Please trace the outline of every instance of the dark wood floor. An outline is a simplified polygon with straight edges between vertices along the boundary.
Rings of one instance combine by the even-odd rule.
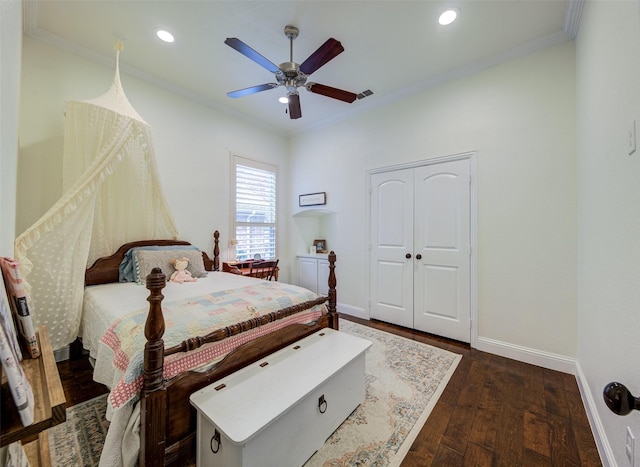
[[[519,362],[472,349],[468,345],[376,321],[367,321],[346,317],[354,321],[451,351],[463,355],[462,359],[448,385],[403,462],[401,467],[426,466],[559,466],[601,466],[601,463],[574,376]],[[105,393],[107,389],[91,380],[91,367],[85,357],[79,360],[62,362],[58,365],[68,404],[73,405]]]

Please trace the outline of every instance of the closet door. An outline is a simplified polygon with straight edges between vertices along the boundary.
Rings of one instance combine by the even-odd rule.
[[[371,182],[370,287],[370,317],[407,327],[413,327],[413,183],[413,168],[371,175]]]
[[[415,329],[470,343],[470,184],[469,161],[465,159],[419,167],[415,168],[415,190],[414,245],[416,256],[414,267],[414,325]]]

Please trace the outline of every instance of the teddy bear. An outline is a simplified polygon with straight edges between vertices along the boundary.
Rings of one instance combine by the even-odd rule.
[[[189,263],[189,259],[185,257],[177,259],[171,260],[171,263],[174,267],[176,269],[171,276],[169,281],[181,283],[188,282],[193,282],[197,281],[197,278],[194,278],[191,273],[187,269]]]

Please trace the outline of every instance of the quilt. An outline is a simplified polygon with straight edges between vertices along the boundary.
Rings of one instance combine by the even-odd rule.
[[[316,294],[304,288],[278,282],[261,281],[256,284],[234,289],[222,290],[162,304],[165,326],[164,342],[166,347],[174,346],[191,337],[202,336],[219,329],[317,298]],[[109,404],[114,411],[128,402],[137,399],[142,388],[144,347],[146,342],[144,329],[149,307],[145,307],[116,320],[103,336],[100,343],[104,351],[109,352],[112,364],[120,377],[110,391]],[[182,372],[215,362],[240,345],[293,323],[306,323],[319,319],[325,306],[320,305],[311,309],[225,339],[221,341],[208,344],[192,351],[166,357],[164,367],[164,377],[168,379]]]

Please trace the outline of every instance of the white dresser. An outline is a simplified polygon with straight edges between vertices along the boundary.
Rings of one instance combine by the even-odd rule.
[[[328,292],[329,262],[327,254],[315,254],[311,255],[297,255],[298,269],[298,285],[308,289],[319,295],[327,296]]]
[[[257,467],[299,467],[323,445],[325,441],[365,398],[365,351],[371,345],[369,341],[331,329],[325,329],[295,343],[191,395],[190,402],[197,410],[197,465],[217,467]]]

